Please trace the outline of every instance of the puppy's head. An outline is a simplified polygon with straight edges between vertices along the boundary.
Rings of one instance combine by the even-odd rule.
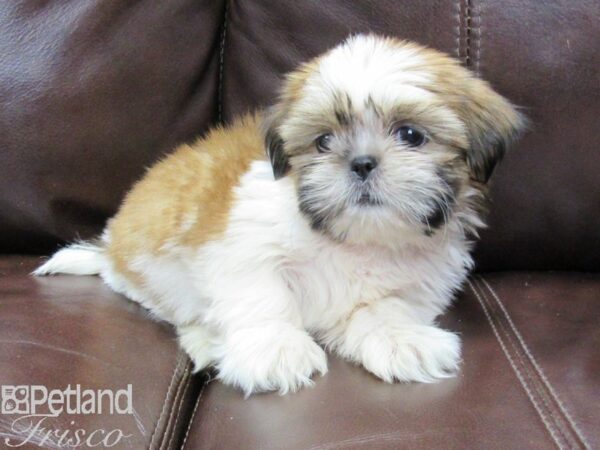
[[[428,237],[453,221],[472,230],[481,224],[477,199],[483,197],[485,186],[506,148],[522,128],[523,119],[510,103],[492,90],[487,83],[477,78],[445,54],[410,43],[389,38],[359,35],[304,65],[287,76],[278,103],[268,112],[264,122],[267,148],[276,178],[291,177],[296,185],[299,207],[314,228],[336,239],[357,242],[390,241],[398,231]]]

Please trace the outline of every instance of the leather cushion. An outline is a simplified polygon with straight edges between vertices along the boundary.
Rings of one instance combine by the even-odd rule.
[[[94,236],[101,231],[107,218],[114,214],[124,194],[147,167],[176,144],[202,133],[213,122],[216,108],[219,29],[222,19],[223,1],[174,0],[167,2],[74,1],[61,0],[42,2],[31,0],[11,0],[0,7],[0,232],[0,251],[6,253],[29,252],[46,253],[62,240]]]

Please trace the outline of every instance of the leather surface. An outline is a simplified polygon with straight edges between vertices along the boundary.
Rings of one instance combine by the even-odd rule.
[[[221,0],[171,0],[167,2],[141,1],[129,2],[100,0],[70,1],[0,0],[0,196],[0,251],[46,253],[61,240],[92,236],[100,232],[107,218],[114,214],[124,194],[149,165],[179,142],[199,134],[213,122],[216,108],[218,41],[223,9]]]
[[[88,435],[95,430],[103,429],[107,431],[118,429],[131,436],[122,440],[117,448],[177,448],[188,424],[200,380],[191,377],[189,360],[179,349],[172,330],[169,326],[152,321],[143,309],[119,295],[115,294],[96,277],[59,276],[46,278],[33,278],[28,273],[39,264],[39,258],[0,257],[0,385],[41,385],[51,389],[62,389],[79,384],[82,389],[126,389],[128,384],[132,384],[132,404],[136,414],[62,415],[46,420],[45,424],[55,429],[85,429]],[[13,419],[20,416],[4,414],[0,416],[0,433],[10,432]],[[0,447],[4,448],[4,435],[0,434]],[[53,448],[52,440],[43,447]]]
[[[317,380],[314,388],[283,397],[273,394],[255,396],[245,400],[242,395],[218,382],[211,382],[202,390],[185,448],[339,449],[343,448],[412,449],[458,449],[471,448],[504,449],[597,448],[600,444],[600,411],[597,406],[600,402],[600,354],[597,349],[600,341],[600,276],[581,274],[504,273],[475,278],[441,322],[445,328],[459,332],[463,340],[463,364],[458,377],[435,384],[384,384],[360,368],[330,357],[330,371],[326,376]]]
[[[495,178],[489,230],[484,233],[477,257],[480,270],[501,269],[521,270],[540,269],[600,270],[600,158],[597,150],[600,146],[598,119],[600,111],[600,2],[593,0],[555,0],[541,3],[536,0],[477,1],[473,1],[473,65],[483,78],[491,80],[495,87],[523,108],[531,121],[530,131],[499,168]]]

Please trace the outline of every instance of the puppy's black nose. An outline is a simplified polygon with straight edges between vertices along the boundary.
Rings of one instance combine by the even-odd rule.
[[[356,158],[351,161],[351,170],[359,176],[363,181],[366,180],[370,173],[376,168],[377,164],[377,160],[371,156],[366,155],[364,156],[360,156]]]

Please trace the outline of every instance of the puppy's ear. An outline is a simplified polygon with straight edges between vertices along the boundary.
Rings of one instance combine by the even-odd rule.
[[[280,90],[278,101],[275,105],[265,111],[263,118],[263,131],[266,147],[272,166],[275,179],[279,179],[286,175],[290,168],[288,157],[285,152],[285,143],[279,132],[279,128],[289,112],[290,106],[302,96],[302,90],[310,74],[316,72],[320,56],[302,65],[294,71],[286,75]]]
[[[284,114],[278,106],[273,106],[264,112],[262,126],[266,149],[268,155],[271,163],[275,179],[281,179],[288,171],[290,166],[287,156],[284,151],[284,142],[279,133],[278,128],[283,118]]]
[[[469,136],[470,146],[467,153],[467,161],[472,179],[481,183],[487,183],[495,167],[499,163],[508,147],[518,138],[525,126],[527,120],[512,104],[492,89],[485,81],[477,79],[471,79],[466,90],[464,100],[460,111],[465,120]]]

